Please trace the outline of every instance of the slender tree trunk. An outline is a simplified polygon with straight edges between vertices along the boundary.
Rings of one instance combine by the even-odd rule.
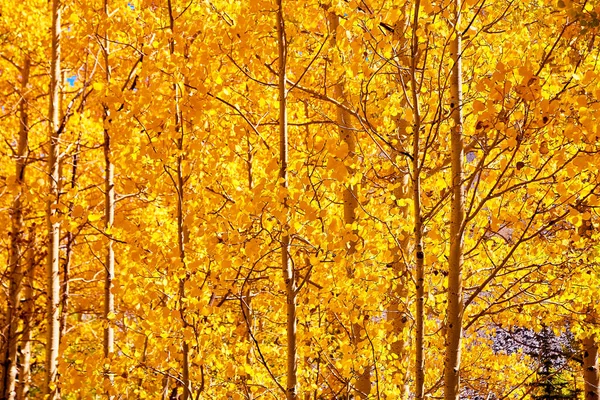
[[[115,275],[115,256],[113,247],[113,243],[110,233],[106,247],[104,297],[104,316],[105,324],[103,342],[104,357],[110,359],[114,352],[114,334],[113,319],[115,311],[115,301],[113,291],[113,283]],[[114,165],[112,161],[111,136],[109,128],[110,124],[110,112],[108,106],[104,104],[103,109],[104,135],[104,142],[103,146],[105,166],[105,202],[104,217],[105,229],[108,231],[113,228],[115,215]],[[105,75],[106,84],[109,85],[111,78],[111,69],[109,59],[110,49],[109,44],[108,29],[105,33],[103,44]],[[103,5],[104,14],[107,21],[109,17],[108,0],[104,0]],[[110,369],[105,372],[112,386],[114,378]],[[109,400],[114,398],[110,390],[105,394]]]
[[[22,200],[25,170],[27,164],[29,124],[28,119],[28,103],[26,97],[30,68],[30,59],[26,56],[21,72],[22,79],[20,93],[21,97],[19,111],[20,125],[15,170],[15,181],[16,189],[11,212],[12,227],[10,260],[9,258],[10,277],[8,313],[7,323],[8,325],[7,346],[2,365],[4,366],[0,393],[3,399],[13,400],[16,395],[17,357],[18,341],[19,309],[23,276],[23,245],[24,237],[23,204]]]
[[[185,251],[186,234],[187,230],[184,220],[184,198],[185,184],[183,174],[183,151],[185,131],[180,106],[181,93],[177,83],[173,83],[173,88],[175,96],[175,122],[176,130],[181,134],[177,142],[177,148],[179,152],[177,159],[176,182],[177,202],[178,247],[181,267],[186,268]],[[190,378],[190,351],[188,342],[184,339],[182,342],[182,371],[183,391],[182,400],[188,400],[192,395],[192,390]],[[182,278],[179,283],[180,314],[184,331],[190,325],[186,322],[184,300],[186,298],[185,287],[186,278]],[[167,1],[171,33],[174,33],[175,27],[175,20],[171,0]],[[175,49],[173,40],[170,41],[170,53],[174,54]]]
[[[59,268],[60,224],[58,211],[60,174],[60,138],[59,103],[61,70],[60,63],[61,7],[60,0],[52,0],[52,29],[51,72],[50,83],[49,128],[50,142],[49,157],[49,199],[47,203],[48,247],[47,284],[47,295],[48,299],[47,312],[46,374],[44,388],[44,393],[48,396],[48,400],[54,400],[58,398],[58,391],[57,372],[59,352],[59,300]]]
[[[185,256],[185,236],[186,228],[184,224],[184,214],[183,210],[184,202],[184,183],[182,167],[183,156],[179,155],[177,159],[177,215],[178,237],[178,243],[181,265],[185,268],[186,263]],[[182,398],[184,400],[191,398],[192,392],[190,377],[190,366],[189,345],[185,337],[182,344],[182,379],[184,386]],[[189,326],[185,317],[185,307],[183,302],[186,296],[185,289],[185,279],[181,279],[179,284],[180,298],[180,311],[184,330]],[[184,134],[182,125],[180,126],[181,136],[178,145],[180,153],[183,151],[183,140]]]
[[[285,209],[285,220],[282,224],[282,242],[281,263],[284,281],[286,286],[287,337],[287,369],[286,396],[287,400],[297,400],[297,327],[296,304],[296,283],[290,253],[290,237],[287,231],[289,227],[289,208],[287,195],[282,204]],[[280,164],[279,177],[284,190],[288,189],[288,138],[286,74],[287,64],[287,45],[282,0],[278,0],[277,19],[278,52],[279,58],[279,122],[280,144]]]
[[[356,151],[356,134],[351,121],[351,115],[343,107],[337,107],[337,123],[340,129],[340,135],[348,149],[348,153],[347,157],[353,159]],[[352,225],[356,220],[356,211],[358,203],[355,185],[347,185],[344,190],[343,196],[344,214],[344,223]],[[333,13],[329,13],[330,33],[331,31],[333,44],[335,45],[337,37],[336,36],[337,27],[339,26],[339,17]],[[338,81],[333,86],[335,96],[345,105],[347,105],[343,81]],[[349,244],[348,253],[350,255],[356,253],[356,242],[352,240]],[[348,271],[349,275],[353,275],[354,271]],[[351,169],[349,172],[352,173]]]
[[[75,238],[72,232],[68,231],[66,235],[65,256],[65,262],[59,267],[62,272],[62,281],[59,273],[60,288],[59,293],[60,300],[59,307],[59,348],[66,333],[68,325],[68,313],[70,293],[70,273],[72,258],[72,252]],[[66,71],[62,71],[60,84],[59,109],[59,118],[61,121],[64,117],[64,106],[65,94],[63,90],[66,77]],[[62,156],[59,162],[60,174],[61,179],[59,183],[59,193],[63,190],[63,169],[65,160]],[[70,188],[74,187],[75,173],[71,179],[72,184]],[[73,205],[71,201],[69,205],[69,218],[71,217],[70,213]],[[77,151],[72,159],[76,160]],[[73,169],[76,173],[76,168]]]
[[[66,333],[68,322],[68,313],[70,290],[70,273],[72,258],[72,253],[74,242],[74,235],[69,231],[66,236],[65,256],[65,260],[62,266],[62,279],[60,293],[60,315],[59,342],[61,342]]]
[[[19,381],[17,388],[17,400],[24,400],[28,398],[29,390],[31,379],[31,344],[32,328],[31,323],[34,310],[34,295],[33,284],[35,268],[35,233],[33,228],[29,232],[27,255],[27,269],[25,274],[23,310],[21,315],[22,319],[23,329],[21,345]]]
[[[249,349],[246,355],[246,362],[249,366],[253,364],[254,348],[251,338],[251,331],[253,326],[252,322],[253,314],[251,302],[252,301],[251,292],[251,281],[248,281],[245,287],[241,293],[242,297],[241,308],[244,325],[247,325],[244,338],[250,345]],[[246,130],[247,154],[247,161],[246,159],[247,169],[248,189],[251,193],[254,187],[253,168],[253,147],[250,138],[250,132]],[[251,390],[253,388],[247,383],[251,376],[245,373],[242,378],[245,393],[248,400],[253,400],[254,396]]]
[[[409,321],[410,310],[408,309],[411,295],[408,289],[410,281],[410,271],[407,264],[410,252],[409,245],[410,239],[409,234],[399,238],[392,266],[396,280],[396,289],[390,288],[390,295],[391,299],[387,315],[387,319],[392,322],[392,332],[399,338],[391,343],[390,350],[392,354],[397,356],[400,364],[406,364],[406,369],[403,371],[395,369],[392,374],[400,391],[399,400],[406,400],[410,393],[410,376],[412,376],[410,366],[410,338],[403,337],[403,332]],[[410,18],[410,3],[406,2],[402,8],[401,15],[394,25],[394,39],[399,50],[396,57],[400,66],[397,73],[399,82],[405,81],[405,71],[410,65],[410,59],[404,50],[408,39],[404,35],[411,23]],[[394,189],[393,194],[396,200],[407,200],[413,198],[413,190],[410,180],[410,174],[408,170],[397,171],[397,183],[401,183]],[[401,143],[406,143],[408,135],[407,129],[411,122],[398,118],[396,122],[398,131],[397,140]],[[400,221],[407,221],[410,217],[410,208],[407,201],[401,205],[394,204]],[[392,160],[396,160],[398,156],[405,157],[398,150],[391,151]],[[410,107],[409,99],[403,98],[401,109]],[[400,86],[397,90],[404,90]]]
[[[68,325],[68,313],[70,293],[70,274],[72,259],[73,248],[75,244],[75,236],[72,232],[68,232],[66,236],[65,261],[62,268],[63,276],[63,280],[61,285],[60,302],[60,336],[59,340],[62,344],[62,340],[66,333]],[[76,183],[77,173],[78,157],[80,150],[80,137],[77,142],[76,149],[72,158],[72,169],[70,187],[74,190]],[[70,218],[73,207],[73,202],[69,202],[69,216]]]
[[[463,132],[461,50],[461,0],[454,0],[455,18],[453,37],[450,44],[450,53],[453,62],[450,89],[451,96],[450,103],[452,123],[450,143],[451,149],[452,196],[450,234],[450,250],[448,272],[448,304],[446,322],[446,348],[444,381],[445,393],[445,400],[458,400],[460,393],[460,369],[463,305],[462,282],[464,225],[464,205],[463,164],[464,155]]]
[[[598,400],[599,395],[600,378],[598,360],[598,345],[595,336],[588,336],[583,341],[583,366],[584,370],[583,374],[584,378],[584,400]]]
[[[338,106],[337,113],[337,122],[340,128],[340,134],[342,139],[347,146],[348,150],[347,158],[354,159],[356,150],[356,133],[352,126],[350,113]],[[356,189],[355,185],[346,185],[343,194],[344,216],[344,223],[351,226],[356,220],[356,211],[358,204]],[[372,366],[368,364],[358,378],[355,387],[360,398],[367,398],[371,390],[371,370]],[[336,32],[339,25],[339,17],[334,13],[329,13],[329,20],[333,43],[336,44]],[[333,87],[335,95],[342,103],[347,104],[344,88],[344,84],[340,81],[335,83]],[[352,329],[354,344],[357,345],[360,340],[362,327],[358,324],[353,324]],[[351,241],[347,244],[348,248],[347,255],[350,256],[356,252],[356,241]],[[349,277],[353,277],[354,273],[353,268],[348,268],[347,273]],[[352,174],[353,170],[349,168],[349,173]]]
[[[404,238],[400,239],[397,247],[392,266],[397,282],[396,288],[391,287],[389,294],[391,298],[389,308],[387,311],[387,320],[392,323],[392,332],[399,338],[391,343],[390,348],[390,353],[396,355],[400,363],[409,363],[409,349],[410,340],[403,338],[403,332],[409,320],[409,310],[407,309],[409,301],[409,293],[408,289],[409,281],[409,273],[405,256],[409,253],[409,238],[407,234]],[[402,370],[395,369],[391,374],[397,382],[394,382],[400,390],[399,400],[406,400],[410,392],[409,383],[410,370],[408,365],[402,374]],[[401,200],[411,199],[413,195],[410,185],[408,171],[399,177],[401,184],[393,193],[395,198]],[[408,205],[402,205],[396,209],[401,221],[407,221],[409,218],[409,211],[410,209]]]
[[[417,67],[419,43],[419,36],[417,35],[420,1],[415,1],[414,17],[412,29],[411,63],[410,67],[413,120],[413,148],[412,169],[414,224],[415,245],[416,295],[415,360],[415,400],[422,400],[424,393],[424,263],[423,232],[423,219],[421,211],[421,190],[420,139],[421,121],[419,95],[419,84],[417,78]]]

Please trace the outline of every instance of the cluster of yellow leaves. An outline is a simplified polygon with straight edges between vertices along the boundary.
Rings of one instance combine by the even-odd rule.
[[[448,42],[453,32],[448,1],[422,1],[418,30],[410,27],[415,7],[382,1],[284,2],[289,63],[290,187],[284,190],[278,182],[277,52],[272,1],[198,2],[153,0],[109,1],[110,18],[99,15],[100,2],[63,1],[63,107],[66,123],[61,145],[64,156],[62,190],[58,216],[63,232],[74,234],[66,335],[61,339],[60,385],[64,398],[92,398],[108,391],[132,398],[159,398],[165,386],[176,388],[181,377],[181,345],[190,345],[192,390],[208,398],[281,398],[275,382],[285,374],[285,288],[278,265],[282,235],[291,235],[294,270],[301,286],[298,299],[299,386],[302,393],[329,398],[350,390],[366,366],[374,368],[373,381],[382,397],[397,398],[412,381],[415,292],[412,260],[413,228],[410,157],[422,158],[426,280],[426,387],[434,397],[440,394],[447,266],[450,174],[448,169],[450,120]],[[470,1],[464,3],[464,95],[467,209],[465,249],[464,381],[482,396],[523,395],[521,376],[537,366],[522,354],[495,354],[489,345],[496,325],[539,329],[543,325],[568,325],[578,339],[593,332],[586,316],[597,311],[598,277],[596,234],[599,176],[594,166],[598,143],[599,86],[595,52],[596,6],[570,1]],[[48,148],[46,121],[50,16],[45,1],[7,1],[0,7],[1,82],[0,207],[8,211],[15,188],[12,154],[19,128],[19,68],[25,56],[32,58],[32,79],[25,98],[31,114],[25,196],[27,229],[36,232],[35,338],[43,338],[45,164]],[[408,107],[410,47],[413,35],[417,35],[423,147],[417,155],[411,153],[413,110]],[[103,228],[104,130],[110,132],[117,198],[115,226]],[[103,251],[111,239],[116,252],[115,314],[102,319]],[[358,144],[356,154],[350,154],[335,121],[340,104],[351,113]],[[344,224],[342,198],[348,184],[357,187],[357,222]],[[186,259],[180,260],[177,231],[177,198],[183,195]],[[117,351],[106,359],[102,352],[102,330],[107,323],[115,327]],[[102,79],[104,31],[110,39],[111,82]],[[9,249],[10,214],[0,214],[3,248]],[[179,193],[174,179],[180,159],[185,192]],[[327,13],[338,14],[341,23],[334,32],[328,28]],[[334,84],[344,82],[345,99],[335,98]],[[401,358],[391,349],[401,341],[406,344]],[[41,364],[44,349],[35,346],[34,356]],[[42,373],[35,371],[33,384],[41,387]],[[350,242],[356,243],[356,253],[347,255]],[[401,329],[393,320],[405,318]],[[187,297],[178,296],[183,283]],[[104,106],[111,118],[103,121]]]

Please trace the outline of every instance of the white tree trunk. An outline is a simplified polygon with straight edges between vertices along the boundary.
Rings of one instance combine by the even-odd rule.
[[[451,154],[452,196],[450,234],[450,247],[448,279],[448,303],[446,323],[446,353],[445,357],[444,392],[445,400],[458,400],[460,393],[460,370],[463,304],[462,281],[464,225],[464,201],[463,170],[464,149],[463,138],[462,90],[460,13],[461,7],[461,0],[454,0],[454,10],[456,17],[454,27],[453,37],[450,43],[450,55],[453,62],[450,89],[451,96],[450,104],[453,127],[451,129]]]
[[[47,331],[46,354],[46,374],[44,388],[44,392],[49,400],[58,399],[57,366],[58,368],[60,325],[59,316],[59,296],[60,226],[58,210],[60,178],[60,112],[59,108],[60,96],[61,67],[60,56],[61,16],[61,0],[52,0],[51,61],[49,120],[49,128],[50,144],[48,161],[49,175],[49,199],[47,203],[48,249],[47,282]]]

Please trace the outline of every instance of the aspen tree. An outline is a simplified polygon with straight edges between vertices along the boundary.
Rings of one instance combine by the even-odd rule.
[[[24,276],[24,288],[23,309],[21,315],[23,329],[21,340],[21,349],[19,357],[19,381],[17,387],[17,400],[24,400],[28,398],[31,379],[31,351],[32,331],[33,329],[32,322],[34,310],[34,274],[36,265],[35,252],[35,227],[31,227],[29,231],[28,244],[26,255],[26,263],[27,267]]]
[[[450,132],[452,193],[451,208],[450,235],[450,250],[448,266],[448,304],[446,320],[446,347],[444,377],[444,395],[446,400],[454,400],[460,397],[460,367],[463,305],[462,282],[464,223],[465,218],[464,209],[463,164],[464,159],[462,94],[461,45],[461,0],[454,0],[453,10],[454,18],[450,43],[450,54],[452,65],[450,85],[451,133]]]
[[[584,389],[584,400],[598,400],[599,396],[600,378],[598,356],[599,350],[595,335],[589,335],[582,340],[583,354],[583,367]],[[587,322],[591,324],[594,322],[594,312],[588,308]]]
[[[114,352],[114,334],[113,319],[115,311],[115,301],[113,291],[113,284],[115,273],[115,256],[113,246],[113,241],[109,233],[106,246],[105,263],[104,302],[104,320],[105,324],[103,345],[104,349],[104,357],[110,360]],[[104,226],[108,233],[113,228],[115,216],[115,199],[114,166],[112,159],[110,123],[111,118],[109,108],[105,103],[103,109],[104,142],[103,144],[105,175],[104,178]],[[108,0],[104,0],[103,5],[103,12],[106,19],[106,26],[102,46],[103,53],[106,85],[109,86],[111,81],[111,67],[109,61],[110,49],[110,45],[108,32],[109,4]],[[112,373],[110,369],[104,372],[108,375],[104,379],[108,379],[112,386],[113,380]],[[109,389],[106,395],[109,400],[114,398]]]
[[[400,399],[406,399],[410,393],[410,378],[411,374],[410,367],[410,338],[403,337],[404,328],[410,325],[409,319],[410,313],[408,307],[411,295],[409,290],[410,276],[408,265],[409,244],[411,237],[407,235],[403,235],[397,239],[392,268],[398,281],[395,286],[391,285],[390,290],[391,301],[387,311],[387,320],[392,322],[392,331],[398,338],[390,344],[390,352],[397,357],[400,363],[406,363],[406,368],[402,374],[399,369],[395,374],[400,381],[396,380],[395,384],[400,390]],[[405,52],[408,41],[404,34],[412,22],[410,18],[410,3],[408,2],[401,8],[401,14],[395,25],[393,38],[398,47],[394,54],[398,60],[397,81],[403,82],[406,68],[410,70],[411,63]],[[394,182],[398,185],[392,192],[396,200],[393,205],[401,221],[408,221],[410,217],[410,201],[414,196],[411,181],[409,166],[402,170],[396,169],[397,178]],[[398,118],[395,125],[398,132],[396,139],[398,144],[406,142],[408,135],[407,128],[415,122]],[[391,150],[392,160],[405,156],[396,147]],[[410,107],[409,96],[403,96],[403,100],[400,108],[404,109]],[[398,85],[398,91],[403,91],[402,85]],[[408,43],[410,47],[412,54],[412,44]]]
[[[297,291],[294,271],[290,254],[291,242],[288,230],[290,212],[286,194],[283,203],[285,211],[282,223],[282,237],[281,264],[286,290],[287,337],[286,396],[287,400],[297,400],[297,318],[296,301]],[[288,190],[288,142],[287,97],[288,93],[286,85],[287,43],[283,10],[283,0],[277,0],[277,29],[279,66],[278,71],[279,119],[279,138],[280,144],[279,179],[283,192]]]
[[[185,182],[183,174],[183,156],[185,132],[180,102],[181,100],[181,89],[177,83],[173,83],[175,110],[175,129],[179,136],[176,141],[176,145],[178,152],[176,170],[176,175],[174,180],[177,197],[177,209],[176,213],[177,223],[177,242],[180,264],[183,269],[186,270],[186,258],[185,247],[187,227],[185,225],[184,211],[185,191]],[[182,377],[183,389],[182,400],[188,400],[192,395],[190,377],[190,354],[189,345],[185,337],[182,342]],[[179,277],[179,309],[180,315],[184,329],[188,328],[188,324],[185,317],[185,308],[184,304],[186,296],[185,289],[186,278]],[[169,26],[173,36],[175,32],[175,19],[173,8],[172,1],[168,0]],[[170,54],[173,55],[175,51],[175,44],[174,39],[170,39],[169,48]]]
[[[71,272],[73,256],[73,250],[75,243],[75,235],[69,229],[66,233],[66,244],[60,246],[64,251],[64,259],[59,268],[62,273],[62,280],[59,272],[60,289],[59,293],[59,347],[67,330],[69,310],[69,303],[71,288]],[[59,119],[63,124],[65,123],[64,106],[65,94],[64,90],[66,71],[62,71],[60,84],[59,109]],[[77,162],[78,154],[80,149],[78,147],[72,158],[73,162],[70,188],[74,190],[77,174]],[[64,183],[63,170],[67,157],[63,155],[60,159],[59,165],[60,171],[59,193],[62,193],[64,189]],[[71,202],[65,215],[72,218],[72,211],[73,205]]]
[[[24,236],[25,232],[23,216],[23,201],[25,178],[25,169],[27,164],[29,133],[29,112],[27,90],[29,79],[31,62],[29,56],[26,56],[21,71],[21,80],[19,112],[20,124],[14,176],[15,192],[11,212],[12,228],[10,258],[9,262],[10,274],[8,314],[7,323],[8,327],[6,352],[2,356],[3,373],[0,384],[0,394],[2,398],[11,400],[15,399],[16,393],[17,362],[19,313],[23,277],[24,243]]]
[[[421,117],[419,93],[420,88],[417,76],[417,56],[419,49],[419,36],[417,32],[419,20],[419,14],[420,0],[415,0],[412,29],[411,60],[410,66],[411,92],[411,102],[413,117],[412,179],[414,224],[416,287],[415,366],[415,396],[417,400],[422,400],[424,393],[424,296],[424,266],[425,258],[423,246],[423,218],[421,210],[421,152],[420,147]]]
[[[351,159],[355,159],[356,145],[356,133],[351,121],[351,115],[346,108],[340,107],[336,107],[336,121],[339,127],[341,139],[346,145],[348,149],[347,157]],[[343,198],[344,222],[346,226],[352,227],[356,221],[356,211],[358,204],[356,186],[352,184],[349,184],[344,187]],[[356,383],[356,389],[360,398],[367,398],[371,389],[371,365],[368,365],[360,375]],[[328,16],[333,45],[336,45],[337,35],[336,33],[339,25],[339,17],[333,12],[329,12]],[[348,106],[343,81],[337,81],[333,86],[335,96],[344,106]],[[360,339],[360,335],[361,327],[357,324],[353,324],[352,331],[354,341],[356,345]],[[346,244],[347,248],[347,256],[351,256],[356,253],[356,241],[353,240]],[[347,276],[352,277],[354,273],[354,267],[347,267]]]
[[[60,48],[61,26],[61,10],[62,6],[60,0],[52,0],[51,58],[50,94],[49,109],[49,123],[48,190],[47,213],[48,236],[47,295],[47,331],[46,354],[46,377],[44,387],[44,392],[50,400],[58,399],[58,389],[57,372],[59,352],[60,327],[59,314],[59,300],[60,225],[60,216],[58,212],[60,177],[60,142],[61,130],[59,118],[60,112],[59,107],[61,71],[61,53]]]

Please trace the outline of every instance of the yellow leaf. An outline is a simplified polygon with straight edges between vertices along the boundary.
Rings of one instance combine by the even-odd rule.
[[[88,221],[93,222],[99,221],[101,218],[101,216],[97,214],[92,214],[88,215]]]

